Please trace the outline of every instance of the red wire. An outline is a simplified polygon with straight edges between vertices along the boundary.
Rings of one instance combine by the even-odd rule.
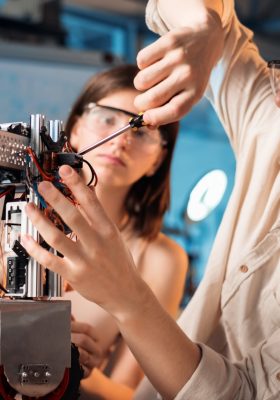
[[[0,194],[0,198],[1,198],[6,195],[10,193],[11,191],[12,193],[13,187],[10,188],[1,193]]]
[[[27,150],[27,151],[31,157],[39,172],[43,177],[45,180],[52,181],[55,179],[53,175],[49,175],[45,173],[41,167],[37,158],[32,149],[33,148],[28,147]]]

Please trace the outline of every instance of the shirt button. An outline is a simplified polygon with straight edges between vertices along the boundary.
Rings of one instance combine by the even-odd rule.
[[[280,373],[279,371],[276,375],[277,380],[279,380],[280,382]]]
[[[248,271],[248,267],[246,265],[242,265],[240,268],[240,271],[243,273],[247,273]]]

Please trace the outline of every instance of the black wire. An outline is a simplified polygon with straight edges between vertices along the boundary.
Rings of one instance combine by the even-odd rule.
[[[5,189],[0,192],[0,198],[4,196],[5,194],[5,196],[11,193],[13,189],[13,187],[14,186],[10,185],[9,186],[5,188]]]
[[[83,159],[83,163],[84,161],[88,166],[91,172],[91,178],[88,184],[86,185],[89,186],[91,185],[94,180],[94,186],[96,186],[98,179],[95,171],[91,164],[87,161],[88,160]]]

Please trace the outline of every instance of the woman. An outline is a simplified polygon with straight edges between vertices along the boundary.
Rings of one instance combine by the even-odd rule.
[[[176,316],[183,291],[187,267],[187,258],[185,252],[176,244],[160,232],[163,216],[169,205],[170,187],[170,165],[178,129],[178,123],[173,123],[156,129],[144,127],[135,132],[131,130],[87,153],[84,157],[93,167],[98,177],[98,183],[95,189],[98,197],[107,213],[119,229],[132,255],[139,273],[151,288],[159,301],[172,316]],[[86,392],[98,394],[106,399],[130,399],[143,374],[137,362],[120,337],[118,328],[113,318],[98,306],[82,298],[77,292],[67,291],[64,296],[71,300],[74,320],[72,324],[72,339],[79,347],[82,365],[88,378],[83,381],[82,386]],[[74,105],[66,126],[66,132],[69,136],[71,146],[78,152],[127,124],[129,119],[139,112],[134,105],[134,99],[139,93],[134,87],[133,82],[138,70],[135,66],[125,65],[95,75],[88,83]],[[109,358],[109,363],[105,362],[108,379],[101,371],[112,346],[117,348]],[[86,167],[81,171],[86,183],[91,180],[91,170]],[[91,370],[96,366],[100,366],[90,375]]]

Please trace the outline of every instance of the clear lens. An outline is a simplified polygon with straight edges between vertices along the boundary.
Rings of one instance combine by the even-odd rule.
[[[128,124],[130,117],[126,114],[124,112],[107,108],[104,106],[96,105],[87,110],[83,116],[86,129],[94,135],[98,139],[103,139]],[[127,143],[132,145],[134,144],[137,146],[161,144],[162,140],[158,129],[152,130],[146,127],[142,127],[137,130],[132,129],[124,133],[127,138]]]
[[[280,60],[274,60],[268,62],[268,66],[270,70],[270,79],[272,90],[275,97],[277,95],[275,94],[280,94]]]
[[[148,128],[143,127],[136,130],[137,131],[132,130],[130,131],[130,135],[132,140],[138,143],[142,143],[148,145],[159,144],[162,142],[160,134],[158,130],[151,130]]]
[[[129,117],[120,112],[100,107],[101,106],[97,106],[89,110],[85,115],[85,122],[87,129],[96,135],[96,136],[101,137],[105,137],[110,134],[126,125],[128,122]]]

